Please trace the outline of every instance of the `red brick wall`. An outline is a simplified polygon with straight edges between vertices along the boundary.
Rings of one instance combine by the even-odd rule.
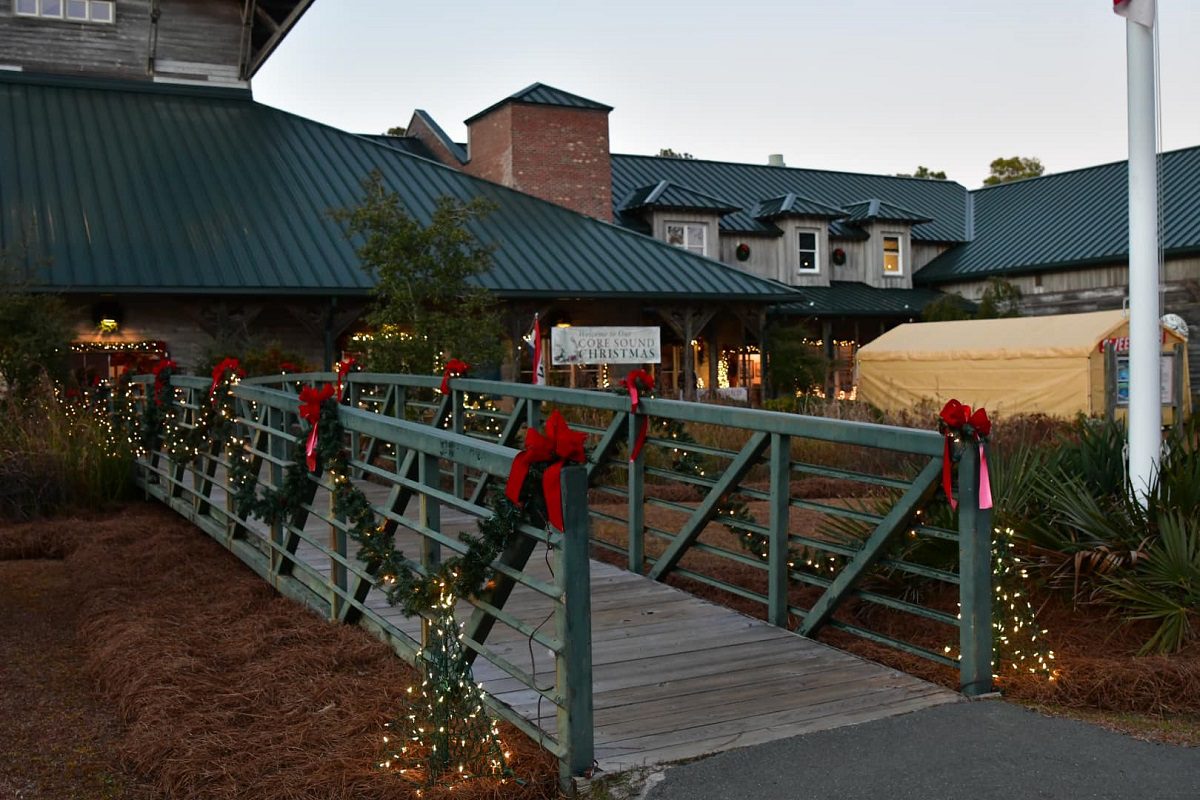
[[[510,103],[471,123],[469,127],[470,160],[464,169],[471,174],[506,185],[595,218],[611,221],[611,169],[608,133],[608,113],[602,110]]]

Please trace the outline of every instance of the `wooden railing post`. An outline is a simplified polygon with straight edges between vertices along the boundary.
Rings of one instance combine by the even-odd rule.
[[[457,434],[463,434],[465,430],[465,393],[460,390],[451,388],[452,403],[451,408],[451,423],[452,431]],[[465,498],[466,493],[465,486],[465,468],[463,464],[455,462],[452,467],[453,483],[453,491],[456,498]]]
[[[589,520],[587,502],[588,480],[586,467],[573,466],[563,469],[561,478],[565,529],[558,555],[557,583],[561,592],[560,603],[556,605],[556,634],[563,646],[556,659],[556,684],[559,695],[566,701],[557,710],[557,734],[564,751],[560,764],[560,778],[567,789],[572,778],[589,772],[594,760],[589,542]]]
[[[790,436],[773,433],[771,437],[770,470],[770,507],[768,561],[768,623],[786,628],[788,620],[788,577],[790,490]]]
[[[628,521],[628,558],[629,570],[642,575],[645,566],[644,561],[645,524],[644,519],[645,455],[644,450],[637,458],[629,461],[627,485],[628,495],[627,515]],[[637,415],[627,412],[628,416],[627,434],[628,452],[633,454],[641,421]]]
[[[987,694],[993,690],[993,674],[991,524],[991,510],[979,508],[980,447],[968,440],[963,446],[958,472],[959,483],[960,625],[960,690],[969,697]]]

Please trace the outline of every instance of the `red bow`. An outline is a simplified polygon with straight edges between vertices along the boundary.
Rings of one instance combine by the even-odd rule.
[[[337,374],[337,395],[339,403],[343,397],[343,380],[355,365],[357,361],[353,358],[349,358],[338,363]]]
[[[639,413],[640,400],[639,391],[648,393],[653,391],[655,386],[654,378],[649,373],[642,369],[636,369],[627,374],[620,384],[628,389],[631,402],[631,410],[634,415]],[[629,458],[630,462],[636,461],[644,445],[648,432],[649,418],[642,416],[640,422],[638,432]]]
[[[943,488],[952,510],[958,507],[952,492],[952,463],[951,438],[971,439],[978,444],[980,455],[980,485],[979,498],[980,508],[992,508],[992,501],[986,453],[983,443],[991,433],[991,423],[985,409],[981,407],[972,412],[971,408],[956,399],[950,399],[944,406],[939,415],[939,426],[944,437],[942,480]]]
[[[168,359],[160,359],[151,370],[154,377],[154,395],[156,404],[161,403],[161,391],[163,386],[169,379],[169,371],[174,370],[177,366],[175,361]],[[164,372],[168,372],[167,376],[162,375]]]
[[[316,447],[318,435],[318,426],[320,419],[322,407],[325,401],[333,397],[335,391],[333,385],[326,384],[319,390],[314,387],[306,387],[301,390],[299,397],[300,406],[299,411],[299,416],[310,424],[311,428],[306,444],[306,462],[310,472],[317,472],[317,462]]]
[[[470,367],[466,362],[458,359],[451,359],[446,365],[444,371],[440,391],[442,395],[450,394],[449,379],[460,377],[466,374]]]
[[[213,398],[218,385],[227,372],[232,372],[240,378],[245,376],[245,371],[241,367],[238,358],[225,358],[212,370],[212,380],[210,388],[210,399]]]
[[[530,468],[533,464],[550,463],[543,475],[543,493],[547,508],[548,522],[561,532],[564,526],[560,477],[562,468],[569,463],[586,463],[585,445],[586,433],[571,430],[559,411],[555,410],[547,420],[544,434],[535,429],[527,429],[525,449],[514,458],[505,493],[509,500],[519,506],[521,491]]]
[[[287,361],[279,363],[278,368],[281,373],[296,372],[300,371],[298,368],[293,362]]]

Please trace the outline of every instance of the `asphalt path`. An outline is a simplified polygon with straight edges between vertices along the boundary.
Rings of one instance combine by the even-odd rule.
[[[1200,748],[1179,747],[1142,741],[1075,720],[1047,717],[1000,700],[947,704],[901,716],[787,739],[729,752],[666,770],[648,790],[646,800],[699,800],[703,798],[785,800],[881,798],[888,800],[967,798],[971,800],[1058,800],[1111,799],[1200,800]]]

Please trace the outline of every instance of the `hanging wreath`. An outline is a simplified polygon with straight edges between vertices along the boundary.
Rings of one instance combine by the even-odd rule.
[[[846,260],[846,255],[845,250],[839,247],[834,249],[832,252],[832,260],[834,264],[840,266],[845,264]]]
[[[751,254],[751,249],[747,243],[740,243],[735,250],[735,255],[738,261],[744,262],[748,260]]]

